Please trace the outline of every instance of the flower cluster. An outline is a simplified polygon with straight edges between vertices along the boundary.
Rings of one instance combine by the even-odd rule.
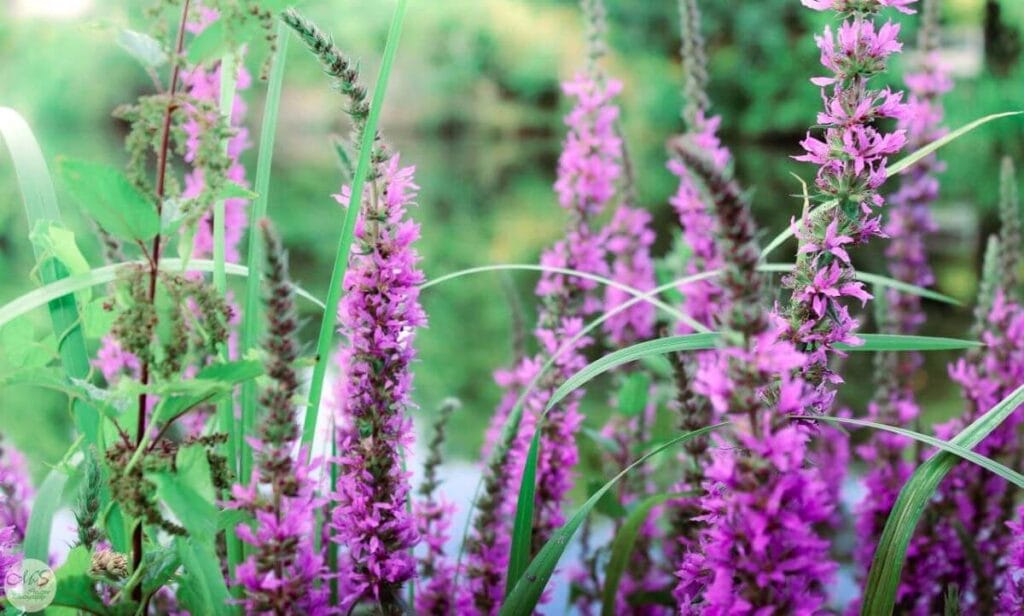
[[[834,506],[820,472],[808,464],[810,432],[806,426],[790,421],[787,415],[801,413],[808,388],[798,375],[806,359],[783,335],[786,323],[763,308],[766,282],[757,270],[759,252],[749,207],[738,188],[692,140],[676,140],[674,149],[684,163],[704,181],[715,205],[717,246],[723,259],[722,290],[730,308],[722,318],[722,347],[699,367],[695,389],[710,400],[716,413],[732,418],[737,446],[725,444],[712,452],[700,505],[702,526],[697,540],[684,554],[675,595],[684,613],[729,614],[768,611],[775,613],[815,613],[825,602],[824,588],[836,569],[828,555],[828,543],[819,535],[816,526],[829,519]],[[773,405],[765,398],[767,387],[778,384]]]
[[[510,518],[527,453],[528,445],[539,422],[543,434],[538,459],[534,544],[535,552],[562,522],[562,503],[571,485],[571,473],[578,459],[574,438],[583,418],[578,409],[582,391],[576,391],[541,417],[550,396],[563,380],[587,364],[582,351],[592,343],[590,336],[581,336],[569,345],[583,330],[583,318],[601,308],[601,300],[595,292],[596,282],[561,273],[544,271],[535,291],[543,303],[534,334],[541,348],[537,356],[522,358],[512,372],[498,372],[498,382],[508,389],[489,429],[489,442],[495,441],[519,398],[523,397],[520,422],[509,444],[497,443],[503,460],[493,460],[468,547],[468,570],[472,603],[479,614],[495,613],[504,592],[504,573],[511,528]],[[541,255],[541,265],[603,275],[609,273],[602,233],[593,230],[593,219],[615,194],[616,184],[622,173],[622,143],[614,127],[620,111],[613,101],[623,87],[619,81],[599,79],[582,74],[563,85],[563,91],[578,101],[565,120],[569,129],[559,161],[555,189],[561,205],[571,213],[566,237]],[[538,369],[549,357],[555,357],[553,369],[537,380]]]
[[[846,247],[864,243],[883,234],[878,209],[885,203],[878,190],[886,178],[886,159],[902,149],[906,141],[904,128],[887,134],[874,125],[878,120],[903,116],[902,93],[871,89],[869,80],[883,70],[888,56],[900,51],[899,26],[890,22],[876,28],[874,13],[893,2],[870,1],[850,2],[815,2],[804,0],[804,4],[819,11],[834,8],[846,17],[835,35],[829,26],[816,40],[821,53],[821,62],[833,74],[811,80],[822,89],[825,108],[816,119],[825,129],[822,140],[810,135],[801,143],[806,153],[795,158],[818,166],[816,181],[820,206],[793,225],[801,246],[796,268],[783,284],[793,292],[789,310],[790,338],[810,356],[803,375],[816,390],[804,412],[818,415],[831,408],[839,378],[827,365],[828,359],[837,354],[837,343],[855,344],[857,323],[842,298],[851,298],[864,303],[871,297],[858,282]]]
[[[11,446],[0,441],[0,527],[12,527],[16,540],[22,540],[26,531],[29,513],[28,506],[33,497],[34,493],[30,483],[25,461],[21,453]]]
[[[343,547],[341,569],[348,605],[366,599],[388,606],[396,605],[401,586],[416,574],[411,550],[418,538],[412,514],[405,509],[411,485],[401,462],[412,440],[411,421],[406,412],[409,406],[416,330],[426,323],[418,298],[423,275],[417,264],[419,258],[413,246],[419,235],[419,225],[406,217],[406,209],[415,199],[414,167],[402,167],[396,154],[383,165],[358,216],[355,230],[356,246],[343,283],[345,294],[337,309],[341,333],[347,341],[338,354],[340,373],[334,391],[337,419],[338,480],[332,519],[333,540]],[[345,187],[335,198],[345,207],[358,207],[350,202],[350,191]]]
[[[0,526],[0,580],[6,579],[6,575],[8,570],[19,562],[18,556],[15,552],[18,542],[18,538],[16,534],[16,530],[14,526]],[[0,584],[0,597],[4,597],[4,591],[3,584]]]
[[[1016,519],[1006,523],[1013,537],[1006,558],[1007,563],[1003,589],[999,597],[999,611],[1007,614],[1024,612],[1024,508],[1017,508]]]
[[[262,220],[261,227],[266,245],[267,263],[266,273],[268,334],[264,344],[266,369],[270,382],[259,399],[265,413],[261,423],[259,441],[253,443],[257,462],[254,474],[247,485],[233,485],[231,506],[250,512],[255,519],[255,528],[245,523],[237,527],[237,535],[252,547],[252,554],[236,570],[236,580],[245,595],[242,603],[248,613],[282,613],[297,609],[307,614],[326,613],[326,589],[321,583],[324,572],[323,556],[315,546],[316,510],[325,503],[316,493],[316,484],[311,474],[318,465],[305,463],[306,453],[300,451],[296,460],[293,450],[298,437],[295,402],[300,380],[294,366],[300,352],[297,339],[298,322],[288,273],[287,256],[268,222]]]
[[[609,275],[613,281],[637,290],[648,291],[655,287],[654,268],[650,252],[656,236],[650,227],[651,217],[645,210],[622,205],[616,211],[604,231],[603,245],[612,259]],[[640,301],[608,318],[603,324],[610,346],[618,347],[651,337],[654,332],[655,317],[654,306],[649,302]],[[605,293],[605,312],[609,312],[632,299],[632,295],[615,286],[607,286]]]
[[[944,167],[933,154],[903,173],[899,190],[891,197],[892,206],[883,231],[890,239],[885,252],[891,274],[896,280],[923,287],[930,286],[935,282],[925,247],[928,236],[936,231],[930,208],[938,199],[939,185],[937,175]],[[910,444],[908,439],[879,430],[856,451],[871,466],[864,478],[865,496],[857,506],[857,528],[860,539],[856,551],[857,562],[864,573],[870,565],[877,540],[899,492],[912,471],[912,463],[903,455]],[[941,137],[945,132],[941,127],[943,113],[940,98],[953,85],[937,56],[938,2],[925,0],[918,46],[923,59],[917,70],[904,78],[910,95],[905,110],[897,125],[906,131],[909,148],[915,150]],[[920,413],[913,387],[924,360],[919,353],[880,353],[876,358],[876,395],[868,406],[868,418],[872,421],[894,425],[911,425]],[[925,315],[920,297],[890,289],[885,294],[886,312],[878,325],[886,334],[917,334],[924,322]]]
[[[437,473],[442,462],[442,448],[445,438],[445,429],[452,414],[459,406],[458,400],[450,399],[444,402],[434,426],[433,435],[428,447],[428,455],[424,465],[424,478],[419,490],[420,499],[414,504],[417,521],[417,529],[426,547],[426,552],[419,560],[419,578],[417,583],[416,606],[417,613],[444,616],[456,613],[453,601],[455,597],[454,581],[456,570],[454,564],[447,558],[445,550],[455,509],[454,505],[438,492],[441,482]]]

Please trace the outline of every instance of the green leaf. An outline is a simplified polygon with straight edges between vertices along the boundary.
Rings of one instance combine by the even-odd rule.
[[[891,177],[915,164],[940,148],[963,136],[981,126],[997,119],[1023,114],[1024,110],[993,114],[983,117],[947,134],[912,153],[893,164],[888,166],[886,170],[887,177]]]
[[[107,310],[104,306],[110,300],[102,297],[94,300],[83,307],[82,312],[82,322],[84,333],[88,338],[97,339],[101,338],[108,334],[113,324],[117,317],[117,313],[112,310]]]
[[[627,416],[634,416],[644,411],[647,405],[651,381],[650,376],[645,372],[635,372],[628,375],[620,387],[618,394],[618,410]]]
[[[900,435],[934,447],[957,456],[997,475],[1019,487],[1024,488],[1024,476],[995,460],[974,452],[970,449],[958,445],[953,442],[947,441],[925,434],[895,426],[868,421],[849,418],[820,416],[801,416],[797,418],[867,427]]]
[[[35,340],[34,332],[31,327],[9,325],[0,330],[0,350],[7,361],[9,367],[20,371],[25,369],[40,368],[50,363],[56,356],[56,345],[52,336],[40,341]]]
[[[24,204],[29,229],[34,229],[43,220],[59,222],[61,218],[52,181],[41,151],[29,126],[17,112],[0,106],[0,135],[9,149]],[[79,324],[79,317],[76,303],[72,297],[57,297],[48,303],[53,330],[64,369],[70,378],[86,378],[92,369]],[[99,429],[99,417],[97,412],[84,402],[75,401],[73,409],[77,427],[91,445],[96,445]],[[34,247],[41,281],[47,285],[67,276],[68,272],[61,263],[51,258],[47,259],[38,247]],[[0,320],[1,327],[7,322]]]
[[[116,39],[117,44],[137,60],[146,68],[155,68],[167,63],[168,55],[159,42],[147,34],[127,29],[118,32]]]
[[[30,234],[30,240],[41,250],[54,256],[61,261],[71,274],[77,275],[86,273],[90,270],[90,266],[78,247],[76,243],[74,233],[66,229],[57,222],[46,220],[40,220]]]
[[[893,289],[909,295],[917,296],[952,305],[962,305],[959,301],[949,296],[921,287],[913,285],[882,275],[858,271],[854,273],[856,279],[870,285]],[[778,273],[787,273],[793,270],[794,264],[774,263],[767,263],[759,266],[758,271]],[[767,254],[768,248],[764,252]]]
[[[649,516],[652,509],[672,499],[682,498],[685,494],[676,494],[669,493],[650,496],[636,505],[620,528],[611,545],[611,552],[605,570],[605,580],[602,595],[602,616],[614,616],[617,602],[618,591],[622,576],[630,562],[635,544],[640,531]]]
[[[231,600],[220,567],[220,560],[215,553],[213,540],[199,541],[189,537],[176,537],[174,541],[176,551],[182,565],[183,579],[178,589],[178,599],[184,608],[193,614],[222,614]]]
[[[91,555],[88,549],[83,546],[77,546],[70,551],[64,564],[55,572],[57,581],[56,592],[53,605],[83,610],[92,614],[106,614],[110,612],[95,591],[95,581],[88,575],[91,567]]]
[[[673,336],[642,342],[606,355],[587,365],[564,382],[553,394],[546,405],[546,409],[550,409],[570,394],[598,376],[625,364],[653,355],[662,355],[675,352],[711,349],[715,347],[719,334],[711,332]]]
[[[85,288],[109,283],[116,279],[119,269],[127,265],[140,265],[146,262],[138,261],[106,266],[94,269],[87,274],[62,278],[23,295],[0,307],[0,327],[25,314],[50,302],[64,298]],[[188,264],[188,271],[197,272],[212,272],[214,264],[212,260],[191,260]],[[296,295],[309,301],[322,310],[324,306],[323,302],[304,289],[293,285],[293,289]],[[180,259],[161,259],[160,269],[166,271],[181,271],[184,262]],[[249,269],[238,264],[226,263],[225,267],[228,274],[245,277],[249,275]],[[89,373],[87,360],[86,370],[81,374],[72,375],[81,378]]]
[[[57,467],[48,473],[37,493],[28,522],[23,547],[25,557],[48,562],[50,554],[50,538],[55,513],[62,505],[65,485],[68,481],[69,475],[63,468]]]
[[[73,196],[106,231],[127,241],[148,241],[156,235],[160,228],[160,220],[153,203],[144,195],[117,169],[111,166],[79,160],[58,159],[59,173]]]
[[[629,513],[619,500],[617,493],[609,491],[605,493],[603,497],[598,501],[595,510],[599,513],[613,519],[618,519],[624,517]],[[587,492],[588,496],[592,495],[599,491],[603,485],[601,481],[592,480],[587,482]]]
[[[165,504],[188,532],[192,541],[213,543],[217,528],[218,511],[213,503],[202,495],[181,476],[171,473],[154,473],[149,475],[157,487],[158,498]]]
[[[876,334],[859,334],[858,337],[863,340],[863,344],[857,345],[837,344],[837,348],[852,352],[879,352],[955,350],[976,348],[984,345],[977,341],[938,337],[902,335]]]
[[[887,520],[878,544],[865,587],[861,615],[891,614],[895,606],[896,596],[907,549],[919,520],[942,480],[960,462],[961,458],[947,451],[941,451],[921,464],[904,485]],[[950,444],[970,450],[998,427],[1024,403],[1024,385],[1010,394],[951,439]]]
[[[562,528],[558,529],[540,550],[523,572],[513,571],[510,564],[509,576],[513,581],[513,585],[500,611],[501,616],[528,616],[532,613],[557,564],[576,532],[602,497],[620,480],[628,473],[668,447],[706,434],[727,424],[721,423],[681,435],[647,453],[607,482],[599,491],[590,497]]]
[[[336,250],[326,303],[329,309],[325,310],[318,335],[315,356],[319,359],[314,366],[309,389],[307,409],[305,415],[300,446],[310,455],[318,416],[326,373],[333,344],[337,314],[335,309],[342,295],[342,284],[349,262],[356,221],[361,207],[364,187],[370,168],[370,159],[378,129],[378,124],[391,71],[397,51],[409,0],[398,0],[388,32],[381,64],[372,97],[366,124],[363,128],[356,170],[351,186],[350,199],[352,206],[347,209]]]
[[[241,185],[234,182],[227,182],[218,195],[218,199],[254,199],[259,196],[257,193]]]
[[[261,272],[264,266],[263,239],[258,231],[260,223],[267,215],[273,154],[289,39],[287,24],[279,20],[276,31],[278,48],[274,53],[262,120],[255,180],[256,195],[250,207],[248,246],[246,262],[250,272]],[[224,407],[218,409],[218,421],[221,430],[229,434],[228,450],[235,472],[241,474],[242,458],[238,452],[245,452],[246,463],[252,458],[247,444],[242,437],[245,428],[254,425],[257,406],[256,386],[255,382],[245,382],[240,389],[241,425],[237,427],[233,409]],[[256,346],[262,323],[263,310],[259,276],[250,276],[246,281],[244,305],[239,340],[239,353],[243,356]],[[228,533],[232,562],[242,549],[233,533]]]

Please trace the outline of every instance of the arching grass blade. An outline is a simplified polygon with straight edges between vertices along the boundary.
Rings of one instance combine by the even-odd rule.
[[[890,615],[894,608],[902,570],[909,544],[920,518],[942,480],[962,460],[957,456],[946,451],[941,451],[927,460],[918,467],[903,487],[887,520],[878,544],[864,590],[861,615]],[[950,443],[966,449],[973,448],[1008,418],[1024,401],[1024,385],[1022,385],[959,433]]]

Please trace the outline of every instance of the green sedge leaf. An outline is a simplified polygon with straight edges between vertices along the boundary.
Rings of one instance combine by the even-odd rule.
[[[623,575],[630,562],[635,544],[641,529],[655,507],[674,499],[683,498],[684,494],[667,493],[650,496],[636,505],[629,514],[617,533],[612,543],[610,556],[605,569],[605,580],[602,592],[602,616],[615,616],[619,586]]]
[[[512,588],[500,610],[501,616],[528,616],[532,614],[543,591],[560,559],[576,532],[595,507],[598,501],[631,471],[655,455],[674,445],[706,434],[727,424],[722,423],[697,430],[674,438],[641,457],[605,484],[600,490],[590,497],[565,525],[556,531],[522,572],[513,572],[510,566],[509,576],[514,576]]]
[[[921,464],[904,485],[888,517],[877,547],[865,586],[861,614],[865,615],[882,614],[891,614],[894,608],[902,570],[906,556],[906,552],[919,520],[942,480],[962,459],[947,451],[941,451]],[[1024,403],[1024,385],[1011,393],[959,433],[949,443],[970,450],[997,428]]]
[[[642,412],[647,406],[651,381],[650,376],[645,372],[635,372],[628,375],[619,388],[618,397],[618,410],[626,416],[634,416]]]
[[[858,336],[864,343],[857,345],[837,344],[837,348],[852,352],[891,352],[959,350],[981,347],[983,343],[976,341],[939,337],[879,334],[859,334]]]

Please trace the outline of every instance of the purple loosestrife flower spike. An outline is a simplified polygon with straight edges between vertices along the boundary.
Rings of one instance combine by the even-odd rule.
[[[931,286],[935,281],[926,250],[927,237],[938,230],[930,211],[939,194],[938,174],[945,166],[932,154],[903,173],[899,190],[891,197],[892,205],[884,232],[890,239],[886,254],[891,274],[896,280],[923,287]],[[870,465],[864,477],[865,497],[856,507],[858,542],[856,556],[861,574],[865,574],[870,566],[878,539],[897,496],[913,470],[913,464],[904,455],[911,443],[908,439],[877,430],[856,452]],[[922,5],[922,24],[918,35],[921,64],[905,78],[909,93],[906,113],[898,120],[898,126],[906,131],[909,150],[915,150],[943,136],[941,96],[951,88],[951,82],[937,56],[938,30],[938,0],[925,0]],[[868,416],[872,421],[893,425],[913,425],[920,412],[914,389],[923,363],[921,353],[877,353],[875,374],[876,394],[868,406]],[[926,316],[920,297],[890,289],[885,294],[879,327],[885,334],[918,334]]]
[[[542,303],[535,333],[540,349],[538,355],[521,359],[515,370],[498,372],[495,377],[506,392],[491,423],[485,451],[489,456],[484,482],[484,492],[477,504],[478,512],[467,547],[469,582],[460,601],[476,614],[495,614],[504,595],[512,516],[529,444],[548,399],[564,380],[587,364],[583,352],[593,341],[586,335],[559,356],[553,367],[524,399],[521,419],[508,443],[498,438],[525,384],[532,382],[543,362],[583,329],[583,319],[602,307],[594,282],[570,276],[544,272],[535,290]],[[622,142],[615,128],[620,109],[613,102],[623,86],[618,81],[582,74],[563,84],[563,91],[577,100],[565,121],[569,128],[559,160],[555,188],[561,206],[570,213],[566,238],[541,254],[541,264],[607,276],[608,269],[602,235],[592,228],[593,220],[614,196],[622,173]],[[578,459],[574,438],[582,420],[579,405],[583,392],[578,390],[554,407],[543,420],[538,464],[534,537],[535,552],[563,522],[563,502],[572,483],[570,474]]]
[[[715,412],[733,420],[736,443],[727,443],[712,452],[700,506],[706,525],[700,529],[699,541],[684,557],[675,594],[682,613],[717,615],[771,613],[813,614],[822,610],[826,597],[825,588],[836,568],[828,553],[828,544],[816,529],[830,518],[834,506],[819,468],[809,464],[809,428],[786,417],[799,411],[808,389],[798,374],[806,358],[784,337],[784,321],[764,308],[767,281],[757,268],[760,253],[749,207],[738,186],[717,168],[692,139],[682,138],[673,142],[673,150],[704,183],[717,211],[716,237],[723,260],[722,286],[729,308],[722,318],[721,350],[699,370],[695,387],[712,401]],[[779,387],[768,398],[767,387]]]
[[[1006,523],[1013,537],[1006,555],[1007,566],[1004,574],[1003,589],[999,597],[999,609],[1001,613],[1010,614],[1024,613],[1024,506],[1017,509],[1015,520]]]
[[[426,553],[418,558],[419,576],[415,598],[416,613],[440,616],[456,615],[456,606],[453,602],[455,567],[445,554],[445,545],[448,541],[454,507],[438,490],[441,482],[438,476],[438,470],[442,462],[442,449],[445,438],[445,428],[452,414],[460,405],[458,400],[450,399],[443,402],[433,429],[433,436],[428,447],[428,455],[424,465],[424,478],[419,490],[419,498],[415,504],[418,531],[426,546]]]
[[[783,279],[784,286],[793,292],[788,315],[790,329],[787,335],[810,358],[803,370],[804,379],[814,388],[814,395],[805,403],[805,413],[822,414],[830,409],[840,377],[829,369],[828,360],[842,353],[836,350],[837,343],[857,344],[854,334],[858,324],[850,315],[844,297],[865,302],[871,297],[854,278],[855,271],[846,256],[846,247],[862,244],[883,234],[878,212],[884,202],[878,190],[884,181],[887,157],[899,152],[907,141],[905,128],[887,134],[875,126],[878,120],[905,116],[901,93],[871,89],[870,79],[885,70],[887,57],[900,51],[899,26],[890,22],[877,27],[873,17],[885,5],[907,10],[912,1],[896,0],[844,0],[824,1],[804,0],[804,5],[817,10],[835,9],[844,20],[834,34],[830,26],[816,40],[821,53],[821,62],[832,74],[811,80],[823,90],[824,110],[818,114],[817,123],[825,128],[821,139],[809,135],[801,144],[806,152],[795,159],[817,165],[818,208],[794,224],[801,247],[794,272]]]
[[[9,569],[20,561],[19,555],[15,553],[19,541],[16,530],[14,526],[0,526],[0,580],[5,580]],[[0,584],[0,599],[5,595],[4,591],[3,584]]]
[[[25,461],[21,453],[12,446],[0,440],[0,527],[13,527],[16,541],[20,543],[24,539],[29,513],[29,503],[35,494],[31,486]]]
[[[298,435],[295,397],[300,386],[295,364],[299,354],[298,327],[294,297],[288,274],[287,256],[268,220],[262,220],[259,225],[266,245],[266,310],[269,330],[264,343],[266,373],[271,381],[259,398],[265,414],[259,429],[259,440],[252,443],[256,454],[256,468],[250,482],[233,486],[230,506],[247,511],[255,517],[255,528],[245,523],[237,527],[238,536],[252,547],[251,554],[236,570],[236,582],[244,592],[241,602],[247,613],[283,614],[299,611],[305,614],[324,614],[328,612],[326,587],[322,583],[325,570],[322,552],[315,547],[316,511],[325,503],[316,494],[315,481],[311,474],[315,464],[307,465],[303,454],[296,457],[294,450]]]
[[[723,173],[731,163],[731,154],[716,135],[722,118],[708,116],[709,100],[706,91],[708,79],[700,13],[696,0],[679,0],[685,106],[682,115],[686,125],[685,138],[698,144],[708,152],[716,169]],[[709,202],[697,177],[675,156],[668,160],[668,168],[679,180],[677,191],[670,201],[676,212],[682,229],[683,239],[692,252],[685,272],[692,275],[721,268],[723,263],[714,235],[717,223],[713,203]],[[710,351],[673,358],[677,409],[680,414],[680,429],[691,432],[707,425],[714,419],[710,401],[694,389],[693,383],[702,366],[712,361],[717,353]],[[728,309],[719,278],[693,282],[683,290],[686,313],[710,329],[717,329],[719,316]],[[673,503],[673,527],[676,540],[667,544],[667,558],[677,569],[684,554],[694,549],[699,525],[699,503],[697,498],[685,498]],[[677,492],[698,491],[704,479],[704,470],[709,461],[706,455],[709,442],[708,437],[687,441],[681,460],[683,471]],[[680,324],[678,333],[689,333],[689,327]]]
[[[407,509],[410,484],[401,462],[412,442],[410,400],[415,332],[427,322],[419,301],[419,286],[424,279],[414,245],[419,236],[419,226],[407,216],[407,208],[413,204],[418,187],[414,182],[414,167],[402,167],[397,154],[384,164],[363,201],[355,229],[356,246],[344,282],[345,294],[337,309],[343,344],[338,353],[340,376],[334,387],[337,422],[338,479],[332,523],[333,540],[343,547],[340,571],[348,606],[366,600],[380,605],[385,613],[401,612],[401,587],[415,575],[415,562],[410,551],[419,540],[412,514]],[[345,186],[335,198],[345,207],[360,207],[349,202],[350,192]]]

